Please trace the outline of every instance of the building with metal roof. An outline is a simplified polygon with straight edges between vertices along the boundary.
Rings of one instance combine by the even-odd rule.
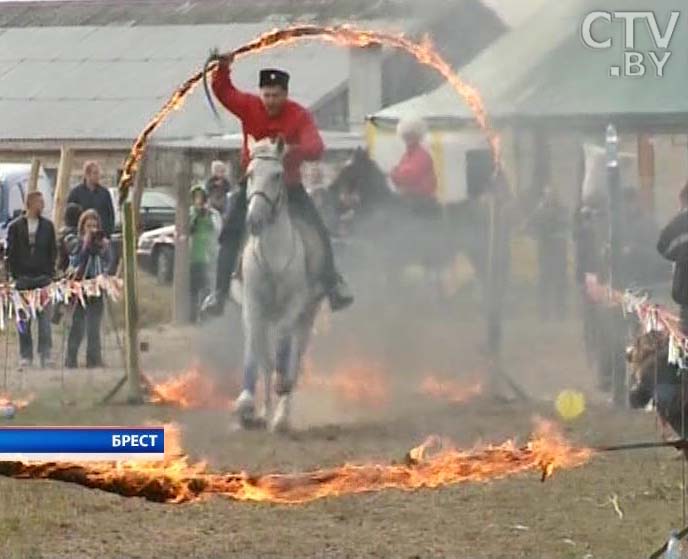
[[[176,0],[77,0],[54,2],[8,2],[0,12],[0,161],[25,161],[34,154],[53,172],[63,145],[77,150],[76,167],[85,159],[96,158],[104,162],[111,181],[135,137],[177,86],[201,67],[212,45],[228,51],[275,27],[301,22],[337,24],[346,21],[363,27],[394,32],[402,31],[418,37],[427,31],[451,61],[469,60],[506,29],[497,15],[478,0],[428,0],[423,9],[413,0],[348,1],[324,0],[297,2],[289,0],[206,0],[199,2]],[[318,42],[303,42],[237,60],[233,77],[241,88],[254,90],[259,67],[282,66],[292,74],[291,96],[312,110],[321,129],[328,130],[332,145],[343,147],[351,142],[345,135],[369,113],[438,85],[438,77],[401,52],[361,53]],[[214,144],[203,140],[240,133],[240,123],[224,111],[218,124],[207,106],[201,86],[197,88],[153,136],[153,142],[171,152],[186,145],[196,153],[198,146]],[[176,168],[167,161],[155,164],[157,182],[171,183]],[[207,147],[208,157],[228,157],[226,150]]]
[[[638,161],[649,161],[652,146],[647,139],[647,134],[660,134],[653,137],[654,148],[665,163],[647,175],[653,164],[640,171],[634,182],[650,189],[653,182],[671,188],[685,181],[686,167],[685,130],[688,118],[688,71],[684,54],[688,49],[685,0],[656,0],[650,5],[640,0],[569,0],[548,3],[498,39],[458,71],[462,79],[479,90],[493,124],[501,131],[506,159],[515,185],[536,191],[553,178],[562,183],[569,199],[573,199],[584,166],[582,145],[588,142],[602,143],[607,124],[612,121],[618,126],[626,150],[639,152]],[[475,133],[473,114],[449,84],[445,84],[433,91],[384,108],[371,116],[381,160],[393,161],[399,148],[392,134],[395,123],[405,115],[412,114],[424,116],[432,125],[435,142],[445,146],[436,159],[452,177],[452,187],[457,196],[465,191],[465,185],[457,187],[465,179],[466,151],[485,147],[484,138]],[[659,33],[664,33],[672,12],[680,14],[677,25],[666,49],[656,46],[650,33],[652,22],[636,22],[633,49],[626,49],[623,19],[595,19],[592,34],[600,41],[611,40],[609,48],[593,49],[582,40],[582,26],[587,15],[595,11],[614,12],[651,10],[655,15]],[[643,57],[644,75],[626,76],[625,62],[628,50],[634,50]],[[660,77],[649,53],[661,58],[668,52],[670,56]]]
[[[609,49],[593,49],[586,45],[580,35],[585,16],[594,11],[610,12],[648,9],[647,3],[639,0],[569,0],[565,2],[549,3],[518,27],[501,37],[460,70],[461,77],[480,91],[489,113],[494,120],[516,120],[567,119],[569,124],[598,126],[599,119],[615,119],[629,126],[666,128],[685,123],[688,116],[688,98],[682,93],[688,89],[688,68],[680,58],[688,48],[688,34],[680,23],[674,33],[668,49],[659,49],[652,44],[649,27],[637,25],[636,44],[633,49],[624,48],[624,24],[622,20],[609,23],[600,20],[595,23],[595,32],[605,39],[612,39]],[[378,122],[395,121],[403,114],[412,113],[422,114],[437,124],[470,122],[473,116],[449,85],[443,85],[434,91],[386,108],[373,115]],[[629,50],[638,51],[645,56],[646,71],[644,75],[629,77],[611,75],[612,70],[624,73],[624,52]],[[660,25],[665,27],[672,11],[678,11],[685,20],[685,0],[655,0],[651,7]],[[664,50],[672,53],[661,77],[657,76],[655,68],[648,55],[651,51],[663,54]]]
[[[235,48],[269,29],[268,24],[244,24],[230,26],[66,27],[11,29],[0,30],[0,110],[2,117],[0,141],[41,140],[109,141],[130,143],[172,93],[174,89],[199,68],[207,56],[209,45],[218,45],[224,50]],[[283,67],[293,75],[291,95],[316,112],[331,91],[347,81],[349,60],[346,50],[327,44],[301,43],[237,61],[234,68],[234,80],[239,87],[254,91],[258,67],[267,66]],[[202,89],[198,87],[191,95],[183,107],[155,133],[161,139],[186,138],[210,134],[239,132],[238,120],[224,115],[219,125],[206,105]]]

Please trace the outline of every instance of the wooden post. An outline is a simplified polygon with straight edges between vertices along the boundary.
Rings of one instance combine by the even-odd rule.
[[[139,233],[140,211],[142,201],[142,197],[146,182],[146,170],[148,158],[148,150],[146,149],[139,163],[139,166],[134,179],[131,198],[133,203],[133,208],[135,219],[135,230],[137,234]]]
[[[176,177],[176,185],[177,195],[175,253],[174,270],[174,299],[173,318],[176,323],[186,323],[190,317],[190,306],[189,283],[190,279],[188,238],[189,218],[189,196],[191,176],[191,166],[190,155],[188,151],[184,151],[181,160],[181,168]]]
[[[654,193],[655,189],[655,151],[651,135],[647,134],[639,134],[637,138],[638,164],[638,171],[640,182],[640,188],[644,208],[647,208],[648,212],[654,212],[655,204],[655,197]]]
[[[64,220],[64,212],[69,191],[71,173],[73,162],[73,149],[62,146],[61,153],[57,176],[53,209],[53,222],[57,231],[62,227]]]
[[[136,246],[135,223],[132,202],[127,200],[122,206],[121,210],[123,223],[123,251],[124,273],[125,335],[125,363],[128,382],[128,403],[139,404],[143,402],[138,349],[138,317],[136,279]]]
[[[509,280],[510,268],[512,195],[506,177],[501,172],[493,177],[489,193],[489,227],[486,299],[487,329],[487,352],[489,357],[490,381],[494,392],[500,396],[500,381],[504,381],[515,395],[522,400],[528,400],[529,396],[504,369],[502,362],[503,312]]]
[[[38,190],[38,183],[40,167],[40,161],[34,156],[31,161],[31,165],[30,174],[27,192],[30,193]]]

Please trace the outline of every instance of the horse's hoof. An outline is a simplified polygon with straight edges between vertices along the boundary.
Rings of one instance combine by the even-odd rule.
[[[242,427],[246,429],[256,428],[255,426],[258,420],[256,417],[255,408],[255,400],[252,394],[245,389],[236,400],[235,405],[236,414]]]

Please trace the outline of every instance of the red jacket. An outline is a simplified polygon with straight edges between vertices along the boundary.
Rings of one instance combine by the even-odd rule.
[[[418,196],[430,198],[434,198],[437,187],[437,183],[433,161],[429,153],[420,145],[416,145],[405,152],[401,159],[391,172],[391,177],[393,182],[401,194]]]
[[[242,122],[244,140],[242,152],[242,165],[245,170],[249,161],[247,141],[249,135],[257,140],[282,136],[289,147],[284,160],[286,186],[294,186],[301,183],[300,167],[302,162],[321,159],[324,149],[324,145],[313,119],[308,110],[295,102],[287,100],[281,112],[277,117],[271,118],[267,113],[260,97],[240,91],[232,84],[229,69],[220,67],[213,75],[212,88],[219,101]]]

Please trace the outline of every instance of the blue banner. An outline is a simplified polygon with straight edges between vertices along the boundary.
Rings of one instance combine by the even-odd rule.
[[[149,459],[162,458],[164,454],[164,427],[0,427],[0,460],[21,459],[83,459]]]

